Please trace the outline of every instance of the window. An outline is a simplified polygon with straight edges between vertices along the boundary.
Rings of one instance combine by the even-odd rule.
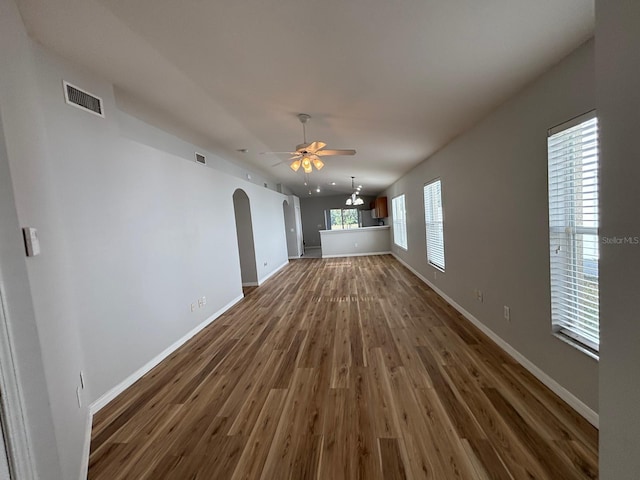
[[[393,230],[394,238],[394,243],[402,248],[407,249],[406,213],[405,206],[405,195],[403,194],[392,199]]]
[[[329,230],[359,228],[359,220],[358,209],[352,208],[348,208],[346,209],[331,209],[329,212]]]
[[[595,115],[591,113],[549,130],[548,145],[550,269],[552,324],[553,331],[571,339],[594,353],[599,351],[599,303],[598,262],[599,256],[598,215],[598,124]]]
[[[436,180],[424,186],[425,221],[426,227],[427,261],[431,264],[444,272],[445,267],[443,227],[443,211],[441,193],[441,180]]]

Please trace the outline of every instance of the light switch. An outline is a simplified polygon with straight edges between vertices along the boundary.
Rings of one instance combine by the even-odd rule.
[[[40,254],[40,247],[37,233],[37,229],[30,227],[23,227],[23,233],[27,256],[30,257],[36,256]]]

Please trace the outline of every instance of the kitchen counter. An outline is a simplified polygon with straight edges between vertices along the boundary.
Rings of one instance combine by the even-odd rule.
[[[321,230],[320,233],[323,258],[372,255],[386,254],[390,252],[390,225],[386,225],[340,230]]]

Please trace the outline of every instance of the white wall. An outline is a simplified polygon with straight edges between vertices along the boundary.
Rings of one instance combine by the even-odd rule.
[[[18,381],[24,403],[27,426],[37,478],[62,479],[59,455],[64,453],[56,436],[60,434],[54,427],[54,412],[58,398],[48,387],[59,382],[64,385],[66,376],[55,377],[56,368],[66,368],[67,355],[78,359],[77,334],[70,333],[67,344],[60,345],[65,351],[59,360],[50,360],[44,347],[45,334],[36,320],[30,287],[32,271],[27,271],[27,264],[32,268],[35,259],[25,259],[20,226],[34,225],[35,216],[25,214],[25,209],[14,197],[13,173],[9,169],[9,160],[19,161],[28,169],[32,157],[42,157],[45,168],[47,157],[46,138],[35,92],[35,77],[29,41],[18,11],[12,0],[0,0],[0,112],[3,132],[0,153],[0,270],[3,301],[16,364]],[[63,412],[62,416],[79,432],[85,417],[79,412]],[[47,192],[47,187],[39,181],[44,172],[40,170],[34,170],[34,188]],[[63,335],[69,330],[64,318],[54,318],[52,322]],[[40,207],[46,210],[50,205],[44,204]],[[13,395],[20,392],[5,392]]]
[[[584,45],[500,108],[400,179],[385,192],[390,199],[402,193],[406,194],[408,252],[392,244],[395,254],[426,278],[545,373],[594,411],[598,410],[598,362],[551,335],[550,313],[546,135],[547,129],[595,107],[593,41]],[[426,257],[423,192],[424,184],[438,177],[442,180],[445,225],[444,230],[446,273],[441,274],[427,264]],[[511,308],[511,323],[503,319],[503,305]],[[477,288],[484,292],[484,303],[476,301],[474,293]]]
[[[44,477],[44,471],[54,480],[61,478],[52,414],[49,404],[49,398],[40,348],[40,338],[37,330],[24,254],[24,247],[16,210],[3,132],[0,130],[0,326],[3,338],[0,342],[2,362],[0,369],[5,390],[1,393],[9,410],[4,424],[13,434],[13,450],[21,448],[23,454],[30,449],[36,476]],[[6,77],[0,75],[0,109],[6,108],[5,83]],[[5,18],[0,17],[0,32],[8,32],[3,30]],[[30,463],[27,452],[25,458],[27,470]],[[4,123],[0,114],[0,127]],[[16,437],[22,434],[23,442]],[[0,64],[6,65],[2,58]],[[19,72],[17,67],[12,73]],[[30,473],[24,473],[25,478]]]
[[[277,191],[277,181],[261,172],[252,165],[239,163],[235,160],[224,158],[214,151],[210,151],[205,147],[212,146],[210,138],[189,130],[184,126],[155,107],[144,102],[114,85],[114,92],[117,108],[128,115],[121,117],[120,123],[121,127],[120,131],[123,136],[129,137],[129,130],[135,132],[132,138],[136,142],[145,144],[183,158],[194,158],[193,145],[200,145],[199,153],[210,152],[207,156],[207,165],[220,172],[243,179],[264,189],[265,182],[270,190]],[[134,126],[130,130],[129,123],[138,123],[140,122],[156,126],[156,129],[141,131]],[[166,137],[163,132],[171,132],[182,140],[176,141],[175,137]],[[284,185],[281,192],[288,195],[292,192]]]
[[[640,125],[640,57],[638,53],[640,42],[640,1],[615,2],[596,0],[596,39],[597,102],[601,139],[601,171],[600,178],[601,238],[640,238],[640,187],[640,144],[638,140],[638,129]],[[601,242],[600,261],[601,374],[600,387],[601,426],[600,433],[600,479],[605,480],[633,480],[639,478],[640,464],[638,441],[640,433],[640,245],[636,243],[624,243],[620,244]]]
[[[46,408],[48,395],[55,434],[47,432],[46,413],[34,409],[34,418],[40,414],[45,420],[32,422],[42,479],[77,479],[82,465],[89,405],[186,334],[242,295],[232,196],[235,188],[242,188],[252,201],[258,279],[264,279],[287,262],[286,244],[282,204],[286,196],[192,161],[195,150],[216,157],[117,109],[113,86],[37,47],[28,40],[17,14],[0,28],[0,73],[10,71],[13,78],[0,84],[0,105],[19,224],[38,227],[43,254],[26,262],[41,348],[33,348],[34,377],[42,391],[45,378],[38,377],[37,362],[41,350],[47,389],[44,395],[29,402]],[[63,79],[104,98],[106,116],[105,120],[64,104],[62,85]],[[81,369],[87,381],[82,408],[77,407],[76,394]],[[205,295],[208,303],[191,314],[189,305]],[[16,9],[11,0],[0,0],[3,13]],[[13,251],[13,258],[25,263],[22,252]],[[56,472],[58,452],[63,474]],[[34,72],[17,68],[22,61]],[[38,340],[35,331],[28,340]]]
[[[343,230],[331,230],[321,231],[322,257],[324,258],[348,256],[359,256],[373,254],[390,253],[390,233],[389,226],[376,226],[372,227]]]
[[[9,467],[9,462],[3,433],[0,430],[0,480],[11,480],[10,476]]]

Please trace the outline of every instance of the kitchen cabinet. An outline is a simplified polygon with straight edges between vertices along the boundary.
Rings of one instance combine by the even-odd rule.
[[[372,218],[380,219],[388,217],[387,197],[385,196],[383,197],[379,197],[372,201],[370,206],[372,211]]]

